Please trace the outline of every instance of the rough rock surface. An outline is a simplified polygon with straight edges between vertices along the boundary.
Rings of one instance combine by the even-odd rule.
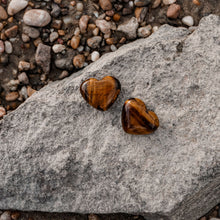
[[[219,202],[220,194],[220,160],[219,143],[220,123],[218,107],[220,60],[220,18],[212,15],[202,19],[197,30],[191,34],[186,28],[176,28],[165,25],[147,39],[139,40],[123,47],[113,53],[105,55],[93,64],[76,74],[59,82],[53,83],[36,93],[15,111],[4,117],[0,124],[0,209],[37,210],[55,212],[100,213],[112,213],[119,212],[143,214],[147,218],[176,220],[195,219],[202,215]],[[121,111],[124,101],[131,97],[140,98],[146,103],[147,107],[155,111],[160,120],[160,127],[153,135],[145,136],[135,136],[124,133],[121,126]],[[100,112],[88,105],[80,95],[79,88],[81,82],[90,77],[101,78],[106,75],[112,75],[120,80],[122,87],[121,93],[115,104],[106,112]]]

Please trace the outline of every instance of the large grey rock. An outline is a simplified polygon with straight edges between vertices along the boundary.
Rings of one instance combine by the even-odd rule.
[[[143,214],[147,219],[193,220],[205,213],[212,207],[219,202],[220,194],[220,150],[219,95],[220,50],[220,18],[216,16],[210,16],[203,19],[197,30],[191,34],[184,28],[176,28],[165,25],[148,38],[127,45],[115,52],[107,55],[77,74],[59,82],[53,83],[36,93],[15,111],[4,118],[0,123],[0,209],[36,210],[54,212],[99,213],[111,213],[122,212]],[[154,134],[147,136],[135,136],[126,134],[122,129],[121,122],[121,111],[124,101],[131,97],[141,98],[149,108],[156,112],[160,120],[160,127]],[[106,112],[100,112],[88,105],[80,95],[79,88],[82,81],[90,77],[101,78],[106,75],[113,75],[120,80],[122,87],[121,93],[115,104]]]

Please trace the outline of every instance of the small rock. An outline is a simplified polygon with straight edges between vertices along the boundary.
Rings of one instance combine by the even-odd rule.
[[[13,48],[12,45],[10,41],[5,41],[5,51],[7,54],[11,54],[13,52]]]
[[[52,49],[54,53],[60,53],[66,49],[65,45],[60,44],[57,44],[53,45]]]
[[[22,34],[22,41],[25,42],[25,43],[30,41],[30,37],[26,34]]]
[[[122,32],[126,34],[128,39],[132,39],[131,40],[136,38],[137,34],[136,31],[137,33],[137,29],[139,25],[138,24],[137,18],[133,17],[129,20],[129,21],[120,25],[119,25],[117,30]]]
[[[95,49],[101,46],[100,45],[100,44],[102,40],[102,37],[100,36],[95,36],[93,37],[88,39],[87,41],[87,45],[91,48]]]
[[[105,34],[109,34],[111,31],[111,26],[110,22],[108,22],[105,20],[96,20],[96,22],[95,22],[97,27],[98,27],[101,31],[102,32]]]
[[[152,3],[152,8],[156,8],[161,4],[161,0],[154,0],[153,5]]]
[[[5,31],[5,35],[9,38],[13,38],[17,36],[18,28],[18,26],[16,25],[10,28]]]
[[[176,0],[163,0],[163,4],[168,5],[172,4],[176,2]]]
[[[15,212],[11,214],[11,218],[14,220],[16,220],[20,217],[20,213],[19,212]]]
[[[0,41],[0,53],[4,53],[5,48],[4,43],[1,39]]]
[[[0,120],[5,114],[6,116],[6,112],[5,108],[0,106]],[[0,219],[1,220],[2,220],[1,216]]]
[[[57,32],[53,32],[51,33],[49,39],[50,37],[50,42],[54,42],[57,38],[58,40],[59,34]]]
[[[37,90],[32,89],[29,85],[27,88],[27,93],[28,97],[32,96],[36,91]]]
[[[22,98],[27,99],[28,98],[27,89],[24,85],[19,92],[19,93]]]
[[[148,8],[146,7],[136,7],[135,12],[135,17],[137,18],[138,22],[143,22],[144,21],[148,11]]]
[[[94,63],[96,61],[100,58],[100,55],[98,51],[93,51],[91,55],[91,59]]]
[[[179,15],[179,13],[181,9],[180,5],[176,4],[171,4],[168,8],[167,13],[167,17],[170,18],[176,19]]]
[[[43,44],[41,43],[39,43],[37,47],[36,53],[35,56],[36,63],[40,66],[45,74],[49,73],[50,72],[51,56],[51,47]]]
[[[15,101],[19,96],[18,92],[12,92],[8,93],[5,97],[5,100],[8,101]],[[2,218],[0,219],[2,220]]]
[[[80,37],[78,36],[73,36],[70,43],[72,48],[75,49],[77,49],[80,43]]]
[[[194,25],[194,21],[192,16],[186,16],[182,18],[182,22],[186,25],[189,26],[193,26]]]
[[[32,9],[26,12],[25,13],[23,19],[25,24],[27,25],[39,27],[43,27],[50,23],[51,19],[51,17],[49,13],[47,11],[39,9]]]
[[[152,30],[152,26],[150,25],[148,25],[144,27],[140,27],[138,30],[138,36],[142,38],[145,38],[151,35]]]
[[[97,215],[93,214],[89,214],[88,216],[88,220],[100,220],[100,219]]]
[[[197,5],[198,7],[200,4],[199,0],[193,0],[193,4]]]
[[[31,65],[29,62],[24,61],[20,61],[18,65],[18,66],[19,71],[28,71],[30,69]]]
[[[86,29],[87,29],[89,19],[90,19],[88,15],[84,15],[80,18],[79,23],[79,27],[82,34],[86,33]]]
[[[68,71],[65,70],[63,71],[62,72],[59,76],[59,79],[63,79],[69,76],[69,75]]]
[[[61,11],[60,7],[56,4],[52,3],[52,8],[51,15],[54,17],[58,17]]]
[[[24,84],[29,84],[29,80],[27,74],[24,72],[22,72],[22,73],[18,75],[18,78],[19,82],[23,83]]]
[[[40,35],[40,31],[36,28],[31,27],[27,26],[24,26],[23,29],[23,33],[29,36],[30,38],[35,39],[39,37]]]
[[[82,68],[83,67],[85,62],[85,58],[84,55],[80,54],[78,55],[76,55],[73,59],[73,65],[77,68]]]
[[[135,0],[134,2],[135,6],[140,7],[146,6],[147,5],[151,3],[151,0]]]
[[[8,17],[7,13],[4,8],[0,5],[0,20],[6,20]]]
[[[76,10],[80,12],[82,12],[84,7],[83,5],[84,4],[80,2],[76,4]]]
[[[28,1],[26,0],[13,0],[9,3],[8,7],[7,12],[8,10],[8,14],[12,16],[13,15],[19,12],[25,8],[28,4]]]
[[[112,9],[112,5],[110,0],[99,0],[100,7],[104,10],[107,11]]]

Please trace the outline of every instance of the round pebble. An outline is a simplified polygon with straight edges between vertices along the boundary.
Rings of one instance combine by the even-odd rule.
[[[5,114],[6,116],[6,112],[5,108],[0,106],[0,120]],[[2,218],[1,217],[1,219],[2,219]]]
[[[11,0],[11,1],[8,6],[8,9],[7,10],[9,15],[11,15],[11,16],[16,14],[22,10],[28,5],[28,1],[26,0]]]
[[[100,58],[100,55],[98,51],[93,51],[91,55],[91,59],[94,63],[96,61]]]
[[[24,15],[23,19],[25,24],[27,25],[39,27],[43,27],[50,23],[51,19],[51,17],[49,13],[47,11],[39,9],[34,9],[27,11]]]
[[[186,16],[182,18],[182,22],[186,25],[189,26],[193,26],[194,25],[194,21],[192,16]]]

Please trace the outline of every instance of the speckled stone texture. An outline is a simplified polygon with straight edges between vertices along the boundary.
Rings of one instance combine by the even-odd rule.
[[[56,83],[52,83],[36,93],[16,110],[4,118],[0,123],[0,209],[36,210],[54,212],[99,213],[136,213],[144,215],[146,219],[186,220],[193,220],[205,213],[220,201],[220,123],[219,110],[220,38],[220,20],[218,16],[211,15],[203,18],[197,30],[191,34],[186,28],[176,28],[166,25],[162,26],[159,31],[149,37],[124,46],[116,52],[105,55],[99,60],[82,71]],[[160,126],[154,134],[147,136],[137,136],[126,134],[123,130],[121,124],[121,111],[125,100],[132,97],[137,97],[144,101],[149,109],[154,110],[160,120]],[[100,112],[88,105],[80,95],[79,87],[82,81],[90,77],[101,78],[106,75],[113,75],[121,81],[122,91],[114,105],[107,112]]]

